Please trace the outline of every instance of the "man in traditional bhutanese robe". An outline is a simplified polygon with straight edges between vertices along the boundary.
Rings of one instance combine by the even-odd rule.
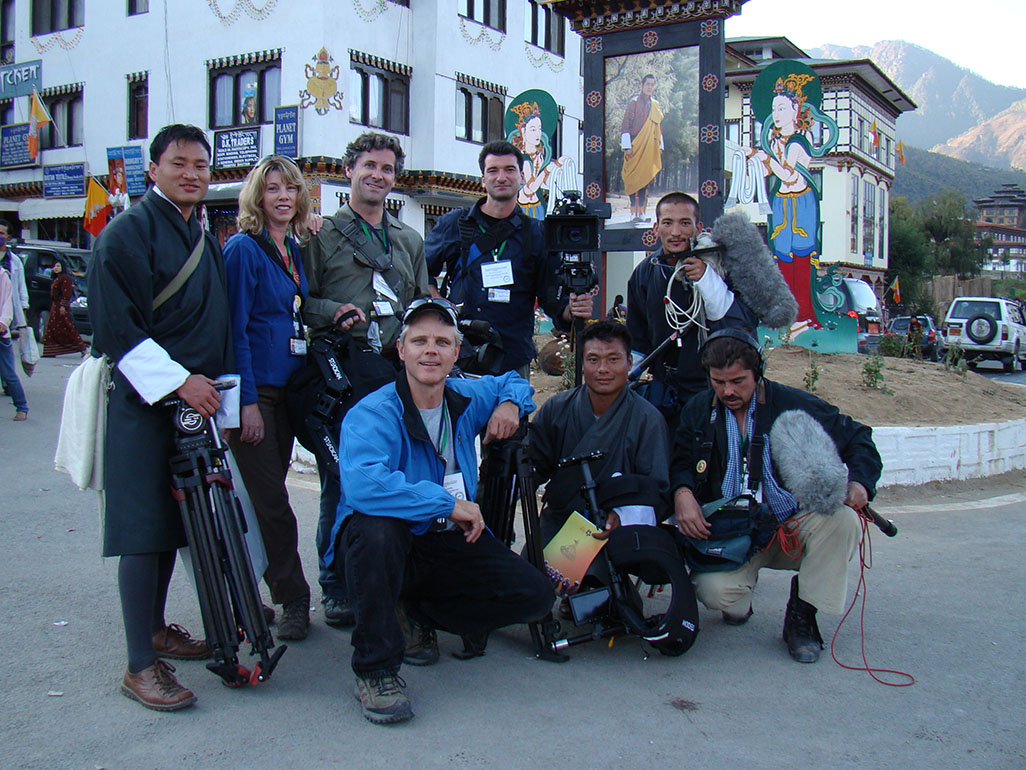
[[[642,79],[640,93],[628,103],[621,126],[621,148],[624,152],[622,175],[626,192],[630,199],[630,208],[633,221],[643,221],[646,216],[649,185],[662,168],[661,155],[663,148],[661,128],[663,113],[660,105],[652,96],[655,86],[655,76],[650,74]]]
[[[93,346],[113,363],[105,448],[102,555],[120,556],[119,581],[129,661],[120,689],[126,696],[156,710],[175,710],[193,704],[196,696],[178,683],[162,658],[195,659],[210,657],[206,643],[192,639],[181,626],[165,624],[163,612],[177,549],[187,544],[180,513],[171,496],[169,462],[174,450],[173,410],[155,404],[175,393],[205,416],[215,413],[220,401],[212,379],[232,371],[233,361],[223,257],[215,239],[202,228],[194,210],[208,189],[210,148],[201,128],[173,124],[161,130],[151,143],[149,175],[154,184],[142,201],[115,218],[98,237],[88,277],[89,313],[94,331]],[[200,242],[204,249],[193,271],[177,291],[154,310],[155,299],[174,280]]]
[[[587,326],[580,339],[583,385],[555,395],[542,406],[531,423],[530,455],[540,481],[549,481],[544,494],[541,527],[543,543],[553,538],[573,510],[587,516],[587,506],[580,493],[583,478],[579,466],[556,470],[559,459],[599,451],[604,457],[590,464],[602,506],[604,499],[613,512],[610,527],[635,524],[654,525],[668,515],[669,444],[667,424],[657,408],[626,386],[631,346],[629,333],[623,324],[604,321]]]

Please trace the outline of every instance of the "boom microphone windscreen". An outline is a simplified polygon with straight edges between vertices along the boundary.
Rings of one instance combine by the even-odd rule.
[[[818,421],[803,410],[788,410],[778,416],[770,431],[770,451],[773,464],[783,485],[797,497],[801,511],[811,511],[825,515],[833,514],[843,503],[847,496],[848,472],[840,457],[833,441]]]

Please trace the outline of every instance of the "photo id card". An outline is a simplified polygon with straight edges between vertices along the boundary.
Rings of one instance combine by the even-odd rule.
[[[394,315],[394,310],[390,302],[386,300],[373,301],[373,306],[376,314],[381,317]]]
[[[501,303],[510,303],[511,293],[509,289],[501,288],[488,288],[488,299],[490,302]]]
[[[511,286],[514,282],[511,259],[488,262],[481,263],[482,283],[484,288]]]
[[[290,338],[290,354],[294,356],[306,356],[307,352],[307,343],[305,339],[299,338]]]
[[[389,285],[380,272],[374,271],[372,282],[373,289],[379,294],[393,301],[398,302],[398,297]]]

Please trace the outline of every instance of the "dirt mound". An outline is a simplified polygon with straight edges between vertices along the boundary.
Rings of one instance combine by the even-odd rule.
[[[942,364],[904,359],[884,358],[883,385],[889,392],[863,386],[863,368],[869,357],[853,354],[818,354],[799,348],[776,348],[769,352],[767,358],[767,377],[797,388],[804,388],[804,377],[813,361],[820,368],[815,394],[833,404],[856,420],[872,426],[936,426],[1007,421],[1026,417],[1026,387],[1001,383],[969,371],[964,377],[953,371],[945,371]],[[560,389],[560,378],[534,371],[531,379],[537,393],[535,400],[539,405]],[[537,340],[540,348],[549,339],[547,335]]]

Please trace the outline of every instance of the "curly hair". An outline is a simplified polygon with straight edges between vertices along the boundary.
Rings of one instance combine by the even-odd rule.
[[[392,150],[395,157],[395,177],[398,178],[402,174],[405,155],[398,139],[388,134],[367,131],[361,134],[354,140],[347,145],[343,159],[343,164],[346,169],[350,169],[354,167],[363,153],[378,150]]]
[[[240,231],[257,234],[264,230],[266,224],[263,206],[263,197],[267,187],[267,176],[273,172],[279,172],[285,184],[297,186],[296,209],[290,225],[297,238],[304,241],[308,234],[307,221],[311,206],[310,194],[301,172],[295,162],[285,156],[273,155],[262,159],[248,174],[239,196],[239,212],[237,218],[237,225]]]

